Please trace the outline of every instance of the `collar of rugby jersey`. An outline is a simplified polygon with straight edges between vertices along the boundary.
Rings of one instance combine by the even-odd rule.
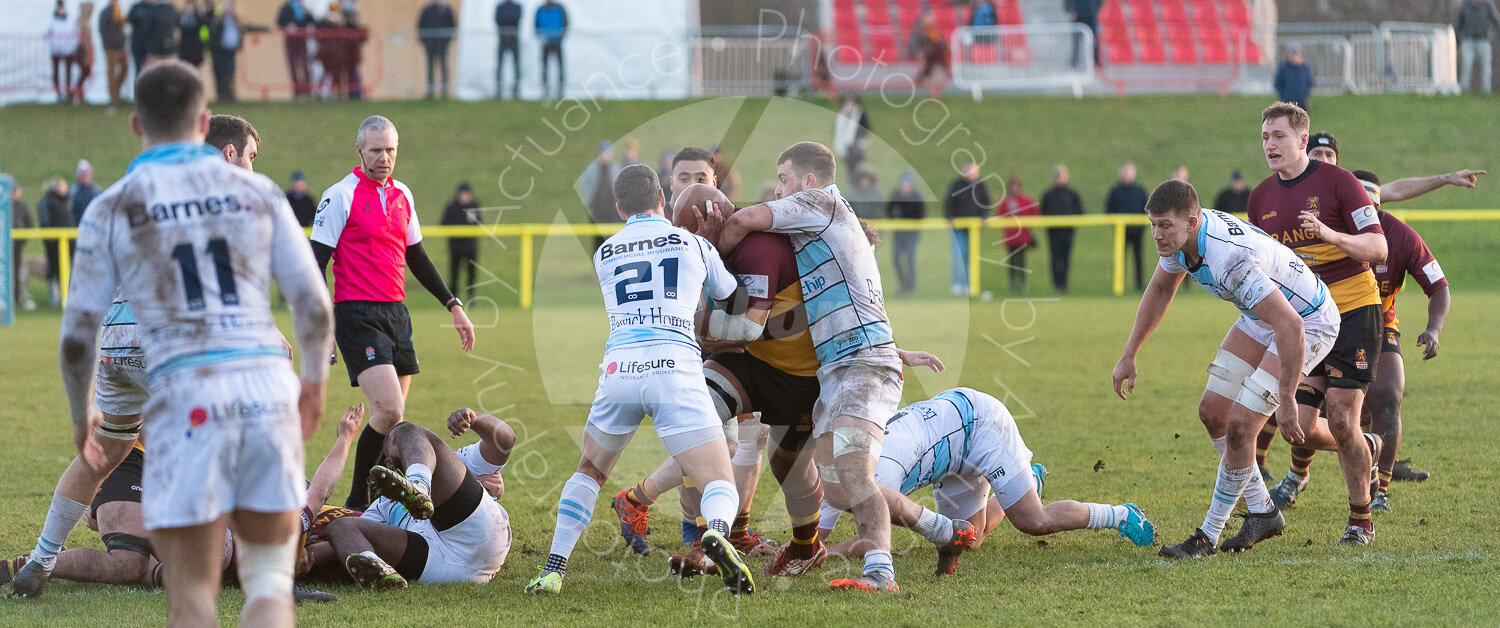
[[[207,144],[186,142],[160,144],[144,151],[132,161],[127,170],[127,175],[141,166],[154,163],[171,164],[182,164],[202,158],[219,156],[219,152]]]
[[[633,224],[637,222],[649,220],[657,220],[670,223],[664,216],[648,213],[639,213],[631,216],[626,220],[627,224]]]
[[[381,208],[388,213],[387,209],[387,191],[395,189],[395,181],[394,177],[388,177],[385,184],[381,184],[364,174],[362,170],[362,166],[356,166],[352,172],[359,180],[357,187],[372,187],[378,194]]]

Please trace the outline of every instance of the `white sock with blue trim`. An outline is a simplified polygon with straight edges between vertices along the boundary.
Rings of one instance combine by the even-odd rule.
[[[87,511],[87,506],[55,492],[42,529],[35,547],[30,555],[30,560],[36,561],[50,571],[53,566],[68,537]]]
[[[709,528],[716,530],[725,535],[729,533],[730,525],[738,511],[740,500],[737,489],[732,482],[723,480],[715,480],[705,484],[700,504],[700,511],[707,522]]]
[[[406,475],[409,481],[426,493],[431,493],[431,480],[433,473],[430,467],[424,464],[416,463],[407,467],[406,471]]]
[[[591,477],[582,473],[575,473],[566,483],[562,490],[557,513],[555,530],[550,552],[547,569],[560,572],[565,571],[567,559],[591,521],[593,509],[600,489],[599,484]]]
[[[1221,460],[1218,476],[1209,509],[1203,524],[1200,529],[1216,544],[1242,493],[1252,474],[1258,472],[1255,466],[1238,469],[1228,469]]]
[[[881,576],[888,580],[894,580],[893,560],[890,551],[877,549],[868,551],[864,555],[865,562],[863,574],[867,576]]]
[[[954,529],[953,521],[949,518],[924,507],[917,523],[916,530],[927,540],[935,544],[945,544],[952,540]]]

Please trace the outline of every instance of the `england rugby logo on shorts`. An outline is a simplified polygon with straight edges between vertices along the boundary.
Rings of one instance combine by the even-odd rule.
[[[365,351],[365,356],[368,361],[373,361],[376,357],[374,348],[366,346]]]
[[[1355,365],[1358,370],[1368,370],[1368,363],[1365,349],[1361,348],[1356,350],[1356,354]]]

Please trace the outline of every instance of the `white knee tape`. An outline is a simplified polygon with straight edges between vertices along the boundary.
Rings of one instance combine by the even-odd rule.
[[[737,447],[731,463],[737,466],[753,466],[761,461],[761,453],[766,445],[768,428],[757,419],[752,418],[738,423]]]
[[[873,457],[879,457],[881,449],[881,443],[873,437],[871,433],[861,428],[855,427],[840,427],[832,429],[833,439],[833,454],[835,458],[850,453],[866,453]]]
[[[836,468],[832,465],[821,465],[816,465],[819,473],[820,478],[823,484],[839,484],[840,480]]]
[[[1243,387],[1236,399],[1237,403],[1258,414],[1268,416],[1274,414],[1281,402],[1278,380],[1275,376],[1264,370],[1256,369],[1245,381]]]
[[[289,541],[281,544],[261,544],[244,542],[238,543],[237,560],[239,580],[246,597],[247,604],[259,599],[279,600],[290,604],[292,600],[294,562],[293,543]]]
[[[1233,401],[1244,386],[1244,380],[1254,372],[1255,368],[1239,357],[1221,348],[1213,361],[1208,367],[1209,378],[1206,389]]]

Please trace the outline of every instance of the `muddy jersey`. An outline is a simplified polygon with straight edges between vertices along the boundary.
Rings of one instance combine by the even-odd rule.
[[[322,284],[313,255],[281,190],[269,179],[228,164],[211,146],[182,143],[157,146],[142,153],[131,165],[127,174],[90,204],[80,224],[76,268],[71,280],[69,307],[103,315],[118,294],[128,300],[137,319],[150,376],[239,359],[268,356],[287,359],[271,313],[271,282],[305,291]]]
[[[955,388],[943,392],[928,400],[915,403],[898,411],[886,423],[886,437],[880,458],[895,461],[905,473],[898,488],[904,494],[950,475],[989,476],[997,471],[982,463],[998,453],[1012,460],[1029,460],[1032,454],[1021,438],[1013,418],[1001,402],[990,395],[968,388]],[[1009,469],[1001,473],[1015,473],[1019,469]]]
[[[819,189],[805,189],[790,196],[766,203],[773,215],[772,232],[788,234],[794,249],[816,354],[822,365],[829,365],[864,348],[894,345],[892,329],[884,306],[881,278],[874,252],[855,213],[834,185]]]
[[[141,345],[141,333],[134,312],[122,296],[117,294],[106,312],[99,338],[98,351],[102,357],[117,358],[141,358],[144,354]]]
[[[631,216],[620,231],[605,241],[596,252],[593,261],[604,299],[610,327],[606,350],[666,343],[685,345],[697,351],[694,316],[703,294],[718,301],[730,297],[739,285],[736,277],[727,270],[716,249],[704,239],[673,225],[662,216],[642,213]]]
[[[755,232],[746,236],[731,254],[727,264],[748,290],[750,308],[770,310],[761,338],[746,345],[746,352],[781,371],[797,376],[814,377],[820,365],[812,343],[797,265],[790,241],[786,235],[763,232]]]
[[[1367,264],[1350,258],[1341,250],[1317,237],[1313,230],[1302,227],[1301,211],[1313,212],[1322,223],[1335,231],[1348,234],[1383,233],[1376,210],[1365,189],[1351,173],[1336,166],[1312,159],[1303,173],[1294,179],[1284,181],[1275,172],[1251,192],[1248,209],[1249,222],[1295,252],[1327,286],[1341,313],[1380,302],[1376,281]]]
[[[1382,301],[1383,327],[1398,328],[1399,321],[1395,311],[1395,296],[1403,289],[1405,278],[1408,274],[1415,279],[1426,295],[1430,296],[1435,292],[1449,285],[1438,262],[1419,234],[1407,224],[1386,212],[1380,212],[1380,218],[1387,242],[1388,254],[1385,262],[1375,265],[1374,273],[1377,280]]]
[[[1190,264],[1181,250],[1172,256],[1160,258],[1159,267],[1170,273],[1188,273],[1210,294],[1234,304],[1246,318],[1258,319],[1250,310],[1274,291],[1280,291],[1298,314],[1304,318],[1318,311],[1329,297],[1327,288],[1291,250],[1277,242],[1262,231],[1226,213],[1206,209],[1202,211],[1203,221],[1196,237],[1200,259]]]

